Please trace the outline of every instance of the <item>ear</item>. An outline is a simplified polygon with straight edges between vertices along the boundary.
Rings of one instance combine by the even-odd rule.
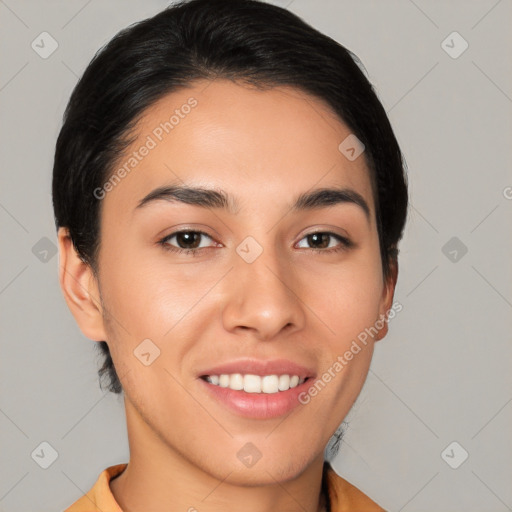
[[[397,258],[391,258],[390,263],[390,270],[389,277],[385,280],[383,290],[379,311],[379,318],[384,324],[374,339],[374,341],[380,340],[387,335],[388,331],[387,313],[392,308],[395,289],[398,275],[398,262]]]
[[[68,229],[60,227],[58,231],[59,259],[59,280],[66,302],[80,329],[87,338],[96,341],[106,341],[106,333],[104,328],[103,315],[100,299],[98,284],[91,267],[80,258],[72,242]]]

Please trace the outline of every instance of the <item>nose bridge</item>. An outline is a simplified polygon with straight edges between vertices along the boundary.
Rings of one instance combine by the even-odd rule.
[[[302,326],[304,319],[304,313],[301,302],[295,289],[293,268],[284,261],[274,246],[262,247],[253,237],[247,237],[237,248],[234,257],[234,267],[231,273],[227,301],[223,313],[223,320],[226,329],[231,330],[239,328],[252,329],[259,339],[271,339],[286,327],[289,331],[293,327],[297,328]]]

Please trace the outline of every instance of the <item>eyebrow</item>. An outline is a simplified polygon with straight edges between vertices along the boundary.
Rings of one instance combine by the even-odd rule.
[[[181,185],[171,185],[156,188],[139,201],[136,210],[144,207],[151,203],[159,201],[179,202],[206,208],[224,209],[231,214],[236,214],[240,209],[238,201],[223,190]],[[354,204],[360,207],[370,222],[370,209],[368,204],[361,194],[350,188],[320,188],[300,194],[293,203],[291,209],[293,211],[300,211],[324,208],[345,203]]]

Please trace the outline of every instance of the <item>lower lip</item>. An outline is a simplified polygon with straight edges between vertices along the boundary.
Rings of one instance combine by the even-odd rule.
[[[276,393],[249,393],[239,390],[233,390],[229,388],[224,388],[210,383],[200,378],[200,382],[204,385],[209,393],[219,401],[237,414],[248,418],[259,419],[267,419],[279,417],[289,413],[300,404],[298,396],[309,388],[313,379],[309,378],[303,383],[286,391],[280,391]]]

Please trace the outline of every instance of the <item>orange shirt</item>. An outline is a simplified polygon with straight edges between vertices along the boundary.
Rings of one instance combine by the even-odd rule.
[[[336,474],[334,470],[328,465],[326,465],[327,488],[330,500],[331,512],[387,512],[346,480]],[[95,484],[89,492],[64,511],[65,512],[123,512],[115,500],[111,492],[109,485],[110,480],[117,476],[126,468],[127,464],[123,463],[106,468],[99,476]]]

